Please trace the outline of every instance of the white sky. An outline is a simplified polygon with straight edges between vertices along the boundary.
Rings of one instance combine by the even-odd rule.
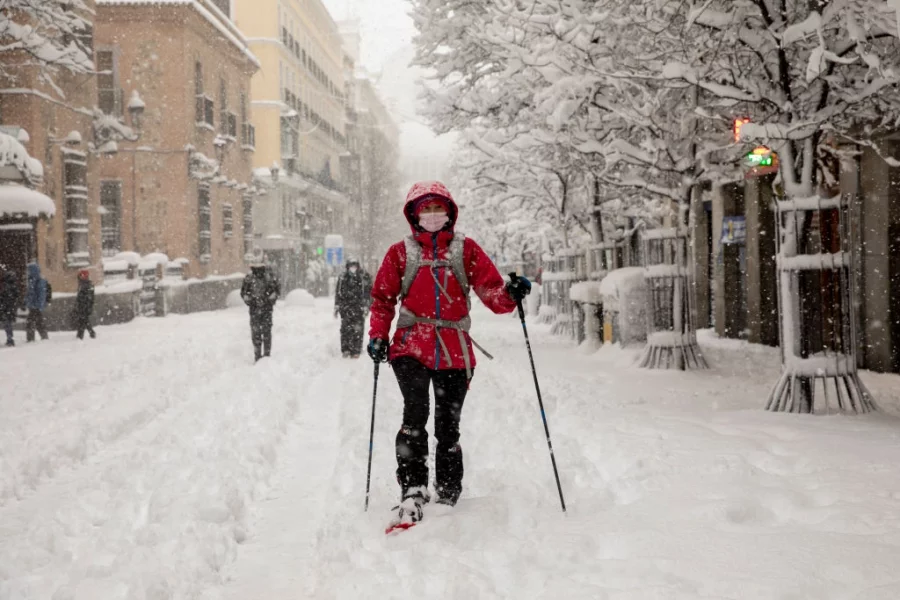
[[[411,7],[406,0],[322,0],[334,19],[338,21],[357,17],[361,22],[362,44],[360,62],[368,70],[374,72],[380,71],[383,64],[394,53],[410,43],[415,32],[413,22],[408,13]]]
[[[335,21],[359,19],[362,38],[359,63],[372,74],[380,74],[379,92],[400,128],[400,169],[406,179],[413,180],[441,178],[448,164],[455,137],[448,135],[438,137],[416,114],[417,81],[422,75],[421,69],[408,67],[413,56],[412,39],[417,32],[408,13],[411,8],[407,0],[322,0]]]

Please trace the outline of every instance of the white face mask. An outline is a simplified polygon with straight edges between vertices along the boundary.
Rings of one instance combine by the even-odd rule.
[[[449,219],[446,212],[440,212],[436,213],[420,214],[418,223],[425,231],[433,233],[439,231],[448,223]]]
[[[356,273],[357,271],[357,267],[353,266],[352,266],[347,270],[352,273]]]

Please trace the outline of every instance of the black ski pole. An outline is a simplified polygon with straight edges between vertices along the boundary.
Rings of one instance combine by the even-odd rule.
[[[566,508],[551,440],[548,423],[546,417],[531,347],[525,319],[525,315],[521,299],[516,300],[519,317],[522,325],[529,357],[541,415],[548,445],[551,460],[562,509],[565,514]],[[511,282],[515,282],[518,278],[517,274],[514,272],[509,274]]]
[[[374,366],[374,381],[371,418],[370,435],[368,454],[368,461],[366,487],[365,508],[365,512],[368,509],[370,488],[371,472],[373,449],[374,430],[376,403],[377,388],[380,363],[375,361]]]

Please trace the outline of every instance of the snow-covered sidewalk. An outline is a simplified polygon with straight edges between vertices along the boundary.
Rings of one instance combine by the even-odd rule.
[[[0,569],[0,599],[144,599],[265,600],[353,598],[649,598],[852,598],[900,598],[900,475],[900,420],[895,418],[900,378],[866,373],[864,378],[888,413],[862,417],[807,417],[762,412],[761,408],[779,369],[775,350],[704,337],[703,344],[714,370],[706,373],[649,372],[631,367],[632,354],[608,347],[588,356],[534,325],[531,336],[569,513],[561,514],[523,339],[516,319],[477,312],[473,334],[498,359],[481,361],[463,412],[462,438],[467,470],[463,499],[455,509],[429,506],[422,525],[395,537],[381,534],[397,495],[392,448],[402,406],[393,373],[385,366],[379,384],[371,510],[363,513],[372,377],[371,361],[341,359],[328,301],[310,307],[278,307],[273,358],[252,366],[246,313],[240,310],[158,319],[99,329],[99,340],[79,342],[57,334],[51,341],[0,353]]]

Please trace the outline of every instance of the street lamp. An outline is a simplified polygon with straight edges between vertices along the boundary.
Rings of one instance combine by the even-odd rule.
[[[128,110],[131,117],[131,121],[132,127],[136,130],[140,130],[142,117],[145,110],[145,104],[137,90],[133,90],[131,98],[128,104]]]

